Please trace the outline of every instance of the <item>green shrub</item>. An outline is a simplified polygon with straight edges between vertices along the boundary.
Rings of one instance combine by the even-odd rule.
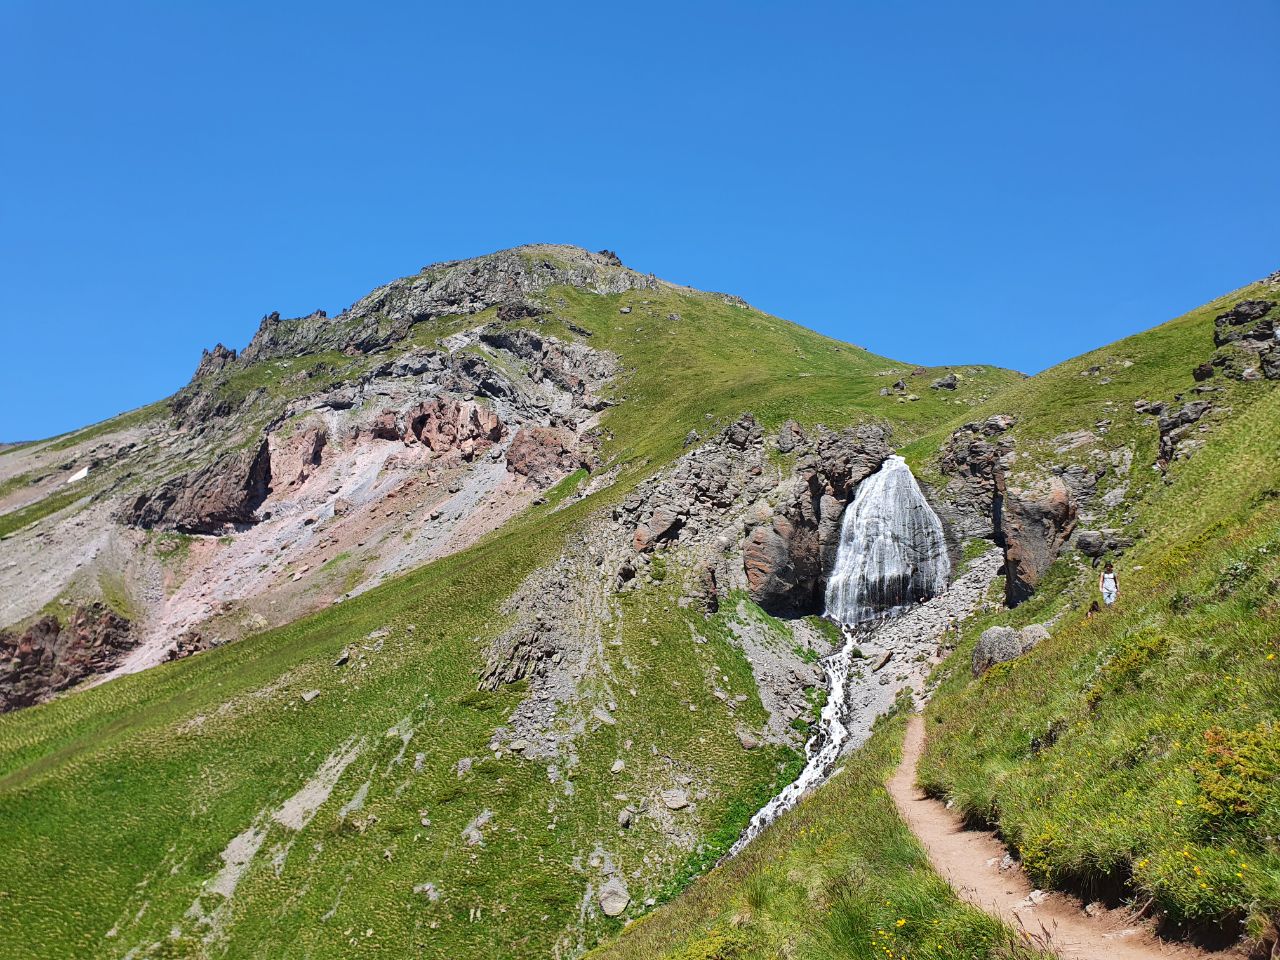
[[[1203,734],[1202,755],[1191,764],[1198,785],[1198,807],[1204,817],[1204,829],[1211,834],[1241,826],[1242,820],[1255,820],[1275,813],[1280,785],[1280,727],[1267,721],[1247,730],[1234,731],[1218,726],[1211,727]],[[1269,832],[1275,832],[1268,823],[1254,822],[1253,827]]]

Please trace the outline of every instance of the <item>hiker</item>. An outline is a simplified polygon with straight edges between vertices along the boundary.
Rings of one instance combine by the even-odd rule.
[[[1095,615],[1100,612],[1100,605],[1095,599],[1091,604],[1086,614],[1086,620],[1092,620]]]
[[[1102,594],[1103,602],[1108,606],[1114,604],[1118,595],[1118,579],[1112,563],[1107,562],[1099,578],[1099,588]]]

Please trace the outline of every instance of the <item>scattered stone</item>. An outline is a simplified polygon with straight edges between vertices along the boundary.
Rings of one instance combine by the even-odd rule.
[[[625,763],[622,759],[618,759],[611,765],[611,773],[616,775],[622,772],[625,767]]]
[[[630,896],[624,881],[619,876],[613,876],[600,889],[598,899],[602,911],[606,916],[613,917],[621,915],[626,909],[630,902]]]
[[[670,810],[677,811],[685,808],[690,804],[686,792],[679,789],[669,789],[661,792],[661,798],[665,806]]]
[[[219,641],[208,639],[197,630],[186,630],[177,637],[172,648],[166,654],[166,661],[182,660],[218,645]]]
[[[310,703],[322,694],[319,689],[312,689],[301,694],[301,698],[304,703]]]

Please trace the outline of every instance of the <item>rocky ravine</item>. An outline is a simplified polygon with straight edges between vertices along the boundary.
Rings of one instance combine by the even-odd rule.
[[[610,625],[617,619],[609,598],[624,592],[661,583],[679,584],[678,605],[711,614],[737,592],[767,608],[783,609],[795,615],[820,613],[825,576],[821,550],[834,551],[845,501],[859,481],[872,473],[891,452],[881,428],[867,427],[835,433],[820,427],[808,438],[793,424],[784,425],[781,441],[796,458],[788,470],[771,461],[767,453],[778,448],[778,439],[766,440],[758,423],[749,414],[680,459],[672,468],[643,483],[606,518],[598,518],[572,537],[560,559],[531,578],[507,605],[516,622],[495,642],[480,686],[487,688],[529,677],[532,693],[513,721],[512,738],[524,741],[530,751],[554,755],[562,738],[553,732],[557,711],[574,700],[593,651],[607,641]],[[821,673],[794,653],[774,662],[744,617],[734,628],[755,667],[762,694],[779,720],[769,737],[780,742],[795,742],[783,728],[808,707],[804,689],[817,683]],[[792,628],[810,632],[809,645],[826,653],[829,642],[798,620]]]
[[[668,469],[642,484],[606,516],[597,516],[571,537],[560,557],[528,578],[506,606],[513,622],[492,645],[479,685],[483,690],[524,679],[529,692],[496,732],[489,748],[543,764],[554,783],[579,765],[578,743],[585,731],[616,723],[629,707],[628,666],[609,655],[624,630],[621,597],[630,591],[669,592],[675,605],[692,613],[692,643],[707,643],[696,624],[716,613],[751,667],[768,718],[762,727],[739,721],[735,732],[745,750],[767,742],[801,748],[804,736],[792,722],[811,713],[815,691],[827,684],[816,658],[835,652],[829,634],[802,618],[821,613],[825,582],[838,545],[840,519],[859,482],[876,471],[892,452],[881,427],[802,431],[794,422],[768,437],[752,417],[745,416],[704,443],[691,436],[692,449]],[[995,549],[965,569],[948,593],[860,636],[858,660],[851,672],[845,711],[854,747],[864,741],[874,718],[890,706],[902,688],[919,684],[942,650],[949,627],[982,603],[1003,556]],[[671,820],[667,805],[670,783],[654,781],[647,795],[620,800],[616,820],[625,829],[642,818],[658,818],[669,848],[651,857],[650,874],[630,878],[630,889],[642,888],[685,854],[695,839]],[[718,789],[687,772],[675,776],[679,794],[672,802],[697,804]],[[717,671],[708,667],[706,687],[734,711],[738,701],[723,692]],[[624,909],[628,899],[601,889],[600,910]],[[748,609],[748,599],[790,618],[771,622]]]

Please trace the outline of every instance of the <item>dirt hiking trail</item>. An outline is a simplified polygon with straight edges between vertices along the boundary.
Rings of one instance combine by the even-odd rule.
[[[925,738],[924,720],[918,715],[911,718],[904,741],[902,762],[886,785],[901,816],[925,848],[933,868],[948,881],[962,899],[1023,932],[1034,946],[1049,949],[1065,960],[1190,960],[1196,958],[1235,960],[1246,955],[1238,949],[1212,953],[1190,945],[1167,943],[1125,909],[1107,910],[1093,904],[1087,913],[1078,901],[1066,895],[1036,890],[999,840],[990,832],[964,829],[960,817],[938,801],[925,798],[916,785],[916,773]]]

